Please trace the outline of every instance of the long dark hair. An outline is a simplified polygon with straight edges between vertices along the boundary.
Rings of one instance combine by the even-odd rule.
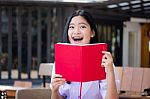
[[[81,16],[85,18],[89,24],[91,28],[91,30],[92,30],[95,32],[95,36],[91,38],[90,43],[98,43],[98,38],[97,29],[94,21],[93,18],[90,13],[84,10],[78,10],[76,11],[69,16],[65,26],[64,29],[62,42],[65,43],[70,43],[68,37],[68,31],[69,25],[73,17],[77,16]]]

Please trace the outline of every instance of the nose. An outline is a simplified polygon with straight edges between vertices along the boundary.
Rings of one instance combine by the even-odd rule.
[[[79,26],[78,28],[77,26],[74,30],[74,34],[80,34]]]

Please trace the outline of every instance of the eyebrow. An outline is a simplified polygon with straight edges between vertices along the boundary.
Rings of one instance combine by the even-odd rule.
[[[80,24],[89,25],[83,22],[80,22],[82,23],[78,23]],[[69,25],[74,25],[74,23],[70,23]]]

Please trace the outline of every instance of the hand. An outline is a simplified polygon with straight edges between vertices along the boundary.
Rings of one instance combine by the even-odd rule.
[[[52,91],[53,91],[57,92],[60,86],[64,84],[65,83],[65,79],[61,77],[63,76],[58,74],[57,74],[56,73],[52,79],[51,86],[52,84]]]
[[[102,62],[101,65],[105,67],[105,71],[107,75],[109,75],[114,74],[113,63],[113,59],[111,53],[106,51],[102,51],[103,55],[104,54],[102,58]]]

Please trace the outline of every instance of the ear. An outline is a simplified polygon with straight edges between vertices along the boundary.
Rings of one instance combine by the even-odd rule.
[[[92,30],[91,35],[91,37],[94,37],[95,36],[95,32],[96,31]]]

